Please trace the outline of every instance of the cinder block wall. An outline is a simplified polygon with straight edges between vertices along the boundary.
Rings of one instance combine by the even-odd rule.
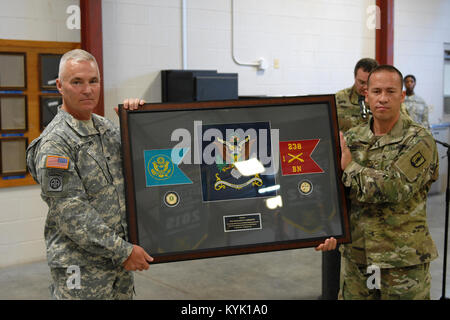
[[[444,54],[444,43],[450,43],[450,1],[436,0],[425,1],[417,0],[395,0],[394,55],[394,63],[401,71],[404,75],[409,74],[415,74],[417,81],[415,92],[424,98],[426,102],[432,106],[430,113],[430,124],[434,124],[450,121],[450,117],[443,117],[443,92],[444,62],[443,58]]]
[[[187,69],[216,69],[220,72],[237,72],[239,76],[239,95],[293,95],[333,93],[352,84],[353,80],[352,70],[357,60],[362,57],[375,57],[375,30],[366,26],[371,18],[367,11],[368,6],[376,4],[374,0],[326,0],[322,1],[304,0],[235,0],[233,27],[231,16],[232,0],[186,0]],[[182,0],[154,1],[143,1],[103,0],[104,79],[105,83],[105,114],[114,119],[113,106],[130,96],[142,97],[149,102],[161,101],[160,69],[182,69]],[[253,67],[239,66],[232,59],[231,35],[234,30],[234,55],[241,62],[255,62],[261,57],[266,60],[268,68],[262,72]],[[274,61],[279,61],[279,68],[275,68]]]

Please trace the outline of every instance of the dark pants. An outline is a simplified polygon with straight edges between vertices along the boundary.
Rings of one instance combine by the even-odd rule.
[[[322,293],[321,300],[337,300],[339,291],[340,281],[341,255],[337,247],[335,250],[330,251],[326,251],[322,253]]]

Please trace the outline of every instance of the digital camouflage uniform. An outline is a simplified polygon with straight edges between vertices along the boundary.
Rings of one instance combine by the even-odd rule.
[[[428,106],[422,98],[414,94],[410,96],[406,95],[404,102],[410,116],[413,120],[425,127],[429,129],[430,128],[429,123],[429,110]]]
[[[44,232],[47,250],[47,258],[53,280],[51,288],[53,298],[108,299],[131,299],[133,294],[133,274],[124,269],[122,264],[131,253],[133,246],[127,241],[127,231],[124,186],[120,148],[120,131],[108,120],[93,113],[91,121],[78,121],[59,107],[57,115],[40,136],[31,143],[27,150],[27,165],[32,176],[41,186],[41,197],[49,206]],[[80,268],[81,289],[71,288],[67,283],[71,275],[67,269],[72,265]]]
[[[345,133],[348,129],[355,127],[360,124],[368,122],[368,116],[366,119],[362,118],[360,108],[358,101],[359,94],[357,92],[354,88],[354,85],[352,87],[338,91],[335,95],[336,104],[338,120],[339,130]],[[408,114],[405,106],[402,102],[401,112]],[[369,113],[371,113],[368,104],[366,103],[367,108]]]
[[[343,172],[342,180],[345,186],[350,188],[349,195],[351,204],[350,215],[350,223],[352,242],[339,247],[343,258],[341,278],[340,298],[350,299],[371,298],[377,295],[382,298],[391,299],[429,299],[430,286],[429,263],[437,257],[437,250],[428,230],[426,214],[427,194],[431,185],[438,177],[438,155],[435,142],[429,131],[411,120],[408,116],[401,114],[399,119],[388,134],[378,137],[373,134],[370,127],[371,117],[368,123],[351,129],[345,133],[345,138],[352,155],[352,161]],[[364,273],[371,264],[381,269],[381,291],[373,290],[369,292],[366,284],[363,280],[368,278]]]

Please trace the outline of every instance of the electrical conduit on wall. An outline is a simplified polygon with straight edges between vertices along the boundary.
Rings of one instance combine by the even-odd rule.
[[[235,14],[234,9],[235,5],[234,4],[234,0],[231,0],[231,44],[232,58],[235,63],[242,66],[249,66],[256,67],[260,70],[264,70],[268,67],[265,61],[262,57],[256,62],[242,62],[237,59],[235,54],[234,45],[235,33],[234,18]],[[182,29],[181,34],[182,32],[182,69],[185,70],[187,69],[187,0],[182,0],[181,7],[182,5],[181,11]]]
[[[236,57],[234,47],[235,49],[234,42],[235,36],[235,32],[234,19],[235,13],[234,6],[235,8],[234,0],[231,0],[231,43],[232,57],[234,62],[239,65],[244,66],[253,66],[258,68],[258,70],[265,70],[267,66],[265,61],[262,57],[256,62],[250,63],[252,62],[240,62]]]

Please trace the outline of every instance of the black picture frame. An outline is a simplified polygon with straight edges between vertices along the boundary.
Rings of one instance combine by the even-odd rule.
[[[59,65],[62,54],[44,53],[39,53],[39,81],[41,90],[57,90],[56,81],[58,77],[59,69]]]
[[[56,115],[58,111],[58,106],[62,104],[62,96],[57,94],[49,94],[45,95],[40,95],[39,101],[40,103],[40,109],[39,113],[40,117],[40,128],[42,132],[47,125],[51,122]]]
[[[128,226],[130,241],[143,247],[152,255],[157,263],[318,246],[331,235],[340,243],[351,242],[344,188],[341,181],[339,134],[334,94],[311,96],[284,97],[181,103],[148,103],[138,110],[129,111],[119,106]],[[222,163],[216,159],[232,150],[241,150],[230,157],[241,163],[250,158],[262,164],[264,172],[259,175],[254,172],[247,178],[235,162]],[[231,131],[231,138],[225,141],[218,136]],[[216,187],[224,185],[228,192],[217,191]],[[211,146],[220,141],[220,147]],[[208,154],[213,161],[205,159]]]

